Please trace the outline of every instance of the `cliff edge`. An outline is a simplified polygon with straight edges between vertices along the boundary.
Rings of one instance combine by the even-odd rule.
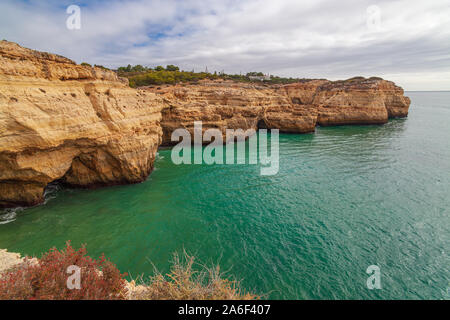
[[[137,89],[130,88],[126,79],[119,78],[115,72],[102,68],[79,65],[68,59],[58,55],[30,50],[8,41],[0,41],[0,207],[32,206],[42,202],[45,188],[50,183],[57,180],[71,186],[82,187],[93,187],[142,182],[151,173],[157,150],[160,145],[171,145],[171,133],[179,127],[193,131],[194,121],[203,121],[203,129],[218,128],[225,134],[225,129],[278,129],[282,132],[297,133],[313,132],[318,125],[325,126],[351,124],[383,124],[393,117],[407,116],[410,101],[395,83],[377,78],[355,78],[344,81],[308,80],[286,85],[270,85],[224,81],[214,81]]]
[[[315,131],[316,126],[327,126],[361,124],[385,124],[390,118],[407,116],[411,100],[404,96],[403,90],[392,82],[377,78],[355,78],[344,81],[308,80],[286,85],[267,85],[255,83],[241,83],[230,81],[203,81],[198,84],[184,84],[145,88],[146,91],[154,93],[162,97],[165,103],[161,125],[163,129],[163,145],[172,145],[171,134],[176,128],[184,128],[193,133],[194,121],[203,121],[203,131],[213,127],[221,130],[225,139],[227,129],[257,129],[261,128],[276,129],[286,133],[307,133]]]
[[[161,141],[162,131],[159,124],[161,119],[162,100],[154,94],[129,88],[126,82],[120,80],[114,72],[100,68],[76,65],[73,61],[57,55],[39,52],[23,48],[12,42],[0,41],[0,206],[7,207],[35,205],[42,202],[45,187],[52,181],[60,180],[69,185],[87,187],[139,182],[144,180],[152,170],[157,149]]]

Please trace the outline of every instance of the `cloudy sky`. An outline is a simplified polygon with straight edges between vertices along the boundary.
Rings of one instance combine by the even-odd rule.
[[[450,90],[450,0],[340,0],[173,0],[96,0],[92,1],[38,0],[0,0],[0,38],[16,42],[30,48],[61,54],[76,61],[115,67],[129,64],[140,64],[148,66],[175,64],[186,70],[224,70],[228,73],[259,71],[276,75],[313,78],[344,79],[354,76],[379,76],[394,81],[408,90]],[[65,11],[69,5],[78,5],[81,9],[81,30],[69,30],[65,24],[70,15]]]

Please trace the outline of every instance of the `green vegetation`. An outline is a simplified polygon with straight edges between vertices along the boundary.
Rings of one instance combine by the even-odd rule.
[[[260,77],[264,76],[264,73],[260,72],[250,72],[246,74],[247,77],[254,76],[262,76]]]
[[[363,80],[365,80],[365,77],[359,76],[355,76],[357,77],[353,77],[344,81],[348,82],[357,82]]]
[[[325,85],[330,87],[334,86],[347,85],[359,85],[368,81],[370,82],[375,81],[382,81],[383,79],[379,77],[374,77],[366,78],[361,76],[357,76],[344,80],[339,80],[333,81]]]
[[[100,68],[106,70],[110,70],[110,69],[101,65],[99,65],[95,64],[94,67]],[[81,65],[84,66],[88,67],[92,67],[92,65],[86,62],[82,62]]]
[[[172,65],[168,65],[166,68],[167,72],[168,71],[176,72],[179,71],[179,67]]]
[[[358,82],[366,80],[375,81],[380,80],[384,80],[380,77],[374,77],[366,78],[361,76],[357,76],[346,80],[338,80],[338,81],[350,83],[353,82]]]
[[[118,76],[128,78],[131,87],[137,87],[168,84],[171,85],[179,83],[195,83],[201,80],[207,79],[212,80],[221,79],[249,83],[276,84],[280,85],[301,82],[307,82],[312,79],[300,78],[288,78],[271,75],[269,78],[266,78],[263,72],[248,72],[246,75],[240,74],[211,73],[207,72],[181,71],[180,68],[174,65],[160,66],[153,68],[145,67],[141,65],[133,66],[129,65],[126,67],[121,67],[117,69]],[[358,76],[349,79],[336,81],[336,83],[355,83],[368,79]],[[372,77],[367,80],[382,80],[382,78],[376,77]]]
[[[94,66],[98,68],[100,68],[106,70],[111,70],[109,68],[103,67],[105,66],[95,64]]]
[[[133,66],[129,65],[125,67],[119,67],[117,70],[118,75],[122,77],[128,78],[131,87],[136,87],[156,85],[184,83],[195,83],[201,80],[207,79],[212,80],[218,79],[238,81],[239,82],[248,82],[274,84],[284,84],[307,81],[307,79],[291,78],[286,78],[275,76],[270,76],[270,80],[251,79],[250,77],[263,77],[265,73],[259,72],[250,72],[245,75],[229,74],[222,73],[196,72],[180,71],[180,68],[174,65],[168,65],[164,68],[163,66],[158,66],[154,68],[150,68],[139,65]]]
[[[200,80],[207,79],[217,79],[218,77],[208,73],[199,73],[180,71],[173,71],[161,70],[159,71],[153,70],[143,73],[132,75],[124,75],[129,79],[130,87],[136,87],[152,85],[173,84],[184,82],[196,82]],[[120,76],[124,76],[123,74],[119,74]]]
[[[137,65],[133,67],[130,64],[126,67],[119,67],[117,70],[118,73],[121,74],[138,73],[145,72],[152,69],[150,69],[146,68],[141,65]]]

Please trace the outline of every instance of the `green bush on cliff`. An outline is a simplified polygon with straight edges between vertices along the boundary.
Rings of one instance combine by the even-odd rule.
[[[99,65],[95,64],[94,66],[101,69],[106,70],[110,70],[110,69],[103,66],[104,65]]]
[[[217,79],[230,80],[240,82],[248,82],[275,84],[286,84],[306,81],[309,79],[291,78],[287,78],[275,76],[271,76],[270,79],[262,81],[258,80],[253,80],[249,77],[256,76],[264,76],[264,73],[260,72],[250,72],[244,75],[233,74],[198,72],[194,72],[180,71],[180,68],[174,65],[167,65],[166,68],[158,66],[153,69],[139,65],[133,66],[129,65],[126,67],[119,67],[117,70],[118,75],[122,77],[128,78],[131,87],[137,87],[154,85],[173,84],[179,83],[181,82],[194,83],[200,80],[208,79],[212,80]]]
[[[166,68],[167,71],[179,71],[179,67],[172,65],[168,65]]]
[[[213,80],[218,78],[219,76],[208,73],[199,73],[180,71],[152,70],[145,73],[134,75],[127,76],[129,80],[131,87],[137,87],[153,85],[172,84],[183,82],[194,82],[205,79],[209,79]]]

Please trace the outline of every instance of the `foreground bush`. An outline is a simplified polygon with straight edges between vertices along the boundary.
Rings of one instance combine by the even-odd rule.
[[[46,300],[79,300],[83,299],[92,300],[108,300],[125,299],[127,294],[125,274],[121,274],[114,264],[107,260],[102,255],[97,261],[86,255],[86,249],[84,246],[78,250],[73,249],[69,241],[64,249],[59,251],[55,248],[51,249],[48,253],[44,254],[40,260],[32,259],[25,259],[25,262],[11,270],[2,274],[0,278],[0,299],[5,300],[23,300],[27,299]],[[67,273],[68,266],[77,266],[81,268],[80,289],[76,289],[70,290],[67,285],[68,276],[72,275]]]
[[[55,248],[44,254],[40,260],[27,258],[24,262],[7,271],[0,274],[0,300],[108,300],[131,299],[156,300],[218,300],[257,299],[258,297],[241,291],[238,282],[224,278],[219,268],[207,268],[198,264],[200,271],[194,270],[194,258],[184,253],[181,259],[178,255],[174,255],[173,265],[169,274],[165,275],[155,271],[155,275],[142,285],[136,286],[134,281],[128,283],[124,278],[127,274],[121,274],[114,264],[109,261],[102,255],[99,260],[95,260],[86,255],[86,247],[76,250],[68,242],[64,250],[59,251]],[[67,284],[69,277],[73,276],[73,271],[67,273],[69,266],[81,267],[80,288],[70,290]]]
[[[214,268],[210,268],[197,264],[199,271],[194,270],[195,259],[184,252],[182,258],[177,254],[174,255],[173,265],[169,274],[163,275],[155,270],[156,275],[150,278],[149,281],[142,286],[131,295],[131,299],[146,300],[251,300],[260,298],[255,295],[248,293],[242,292],[238,282],[234,280],[229,280],[223,277],[218,266]]]

